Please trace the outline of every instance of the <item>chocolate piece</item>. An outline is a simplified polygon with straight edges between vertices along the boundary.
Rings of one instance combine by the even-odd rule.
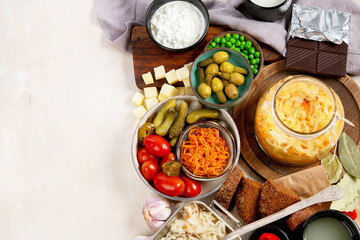
[[[297,38],[290,38],[288,42],[287,52],[286,57],[286,68],[316,74],[338,77],[345,76],[346,72],[346,68],[347,56],[348,45],[344,42],[339,45],[328,42],[320,42],[308,40]]]

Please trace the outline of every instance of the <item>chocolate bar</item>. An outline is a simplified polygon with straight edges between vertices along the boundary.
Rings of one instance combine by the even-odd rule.
[[[338,77],[345,76],[346,72],[347,55],[348,45],[343,42],[339,45],[329,42],[321,42],[297,38],[290,38],[288,42],[287,48],[286,59],[286,68],[289,69],[297,70],[314,74],[324,75]]]

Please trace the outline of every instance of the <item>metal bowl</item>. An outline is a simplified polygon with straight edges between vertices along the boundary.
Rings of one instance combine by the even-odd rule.
[[[154,0],[149,6],[146,13],[146,20],[145,25],[147,32],[149,36],[156,45],[166,50],[180,52],[184,52],[189,51],[193,49],[199,45],[205,37],[207,33],[209,25],[210,20],[209,19],[209,14],[207,9],[204,3],[200,0],[179,0],[182,1],[187,2],[191,4],[197,8],[199,10],[203,17],[205,26],[204,25],[204,30],[200,38],[195,42],[191,45],[184,48],[173,48],[165,46],[156,40],[152,32],[151,27],[151,20],[156,11],[161,7],[166,4],[175,1],[180,1],[178,0]]]
[[[194,126],[198,126],[200,128],[208,128],[210,127],[218,129],[221,137],[225,140],[229,150],[230,155],[226,166],[218,176],[199,176],[191,172],[186,166],[182,165],[182,169],[185,175],[193,179],[200,181],[212,181],[218,179],[227,174],[233,169],[235,161],[235,142],[233,137],[227,129],[216,123],[211,121],[206,121],[202,122],[199,122],[188,126],[181,134],[178,141],[176,148],[176,154],[178,161],[181,156],[181,148],[183,141],[187,140],[190,129]]]
[[[191,198],[181,196],[173,197],[163,194],[156,190],[153,185],[144,178],[141,173],[141,167],[137,159],[137,153],[140,148],[138,143],[138,139],[137,135],[138,131],[141,126],[152,118],[162,107],[166,102],[166,100],[159,103],[150,109],[143,117],[139,122],[134,132],[131,144],[131,154],[134,167],[135,171],[146,186],[154,192],[168,199],[179,201],[183,201],[194,200],[206,197],[216,192],[224,182],[226,179],[227,174],[224,174],[222,177],[212,181],[201,182],[201,192],[198,196]],[[220,109],[219,112],[219,120],[224,121],[228,126],[227,128],[234,138],[235,145],[234,152],[235,157],[234,164],[235,165],[237,164],[240,154],[240,137],[238,132],[237,127],[232,117],[226,110]],[[197,101],[197,98],[195,96],[183,95],[170,98],[170,99],[175,98],[174,99],[187,101],[189,103],[192,101]]]

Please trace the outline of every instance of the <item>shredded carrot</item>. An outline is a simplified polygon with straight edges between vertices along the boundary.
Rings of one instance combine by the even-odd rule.
[[[224,168],[230,155],[228,147],[225,140],[221,137],[218,129],[210,127],[208,128],[199,128],[198,126],[194,126],[190,128],[188,136],[188,140],[184,140],[181,146],[181,155],[180,160],[183,165],[190,171],[196,175],[201,176],[218,176]]]

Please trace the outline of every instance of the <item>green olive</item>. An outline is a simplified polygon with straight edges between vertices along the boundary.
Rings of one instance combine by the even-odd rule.
[[[203,98],[207,98],[211,96],[212,90],[211,92],[211,87],[205,83],[201,83],[198,87],[198,91],[199,95]]]
[[[211,74],[213,76],[217,76],[219,72],[219,66],[217,64],[213,63],[209,65],[208,65],[205,70],[205,74]]]
[[[243,75],[237,72],[232,72],[234,73],[231,73],[230,77],[229,82],[235,84],[236,86],[240,86],[244,83],[245,79]]]
[[[213,56],[213,59],[215,63],[220,64],[221,64],[226,61],[227,61],[229,56],[227,52],[223,51],[218,51],[220,52],[216,52]]]
[[[237,98],[238,94],[238,90],[236,86],[233,84],[232,83],[228,84],[225,88],[225,93],[228,98],[233,99]]]
[[[223,90],[223,83],[219,78],[215,77],[214,79],[213,77],[211,84],[211,88],[213,92],[217,92]]]
[[[232,73],[234,69],[234,65],[228,62],[225,62],[221,64],[220,67],[220,71],[226,73]]]

